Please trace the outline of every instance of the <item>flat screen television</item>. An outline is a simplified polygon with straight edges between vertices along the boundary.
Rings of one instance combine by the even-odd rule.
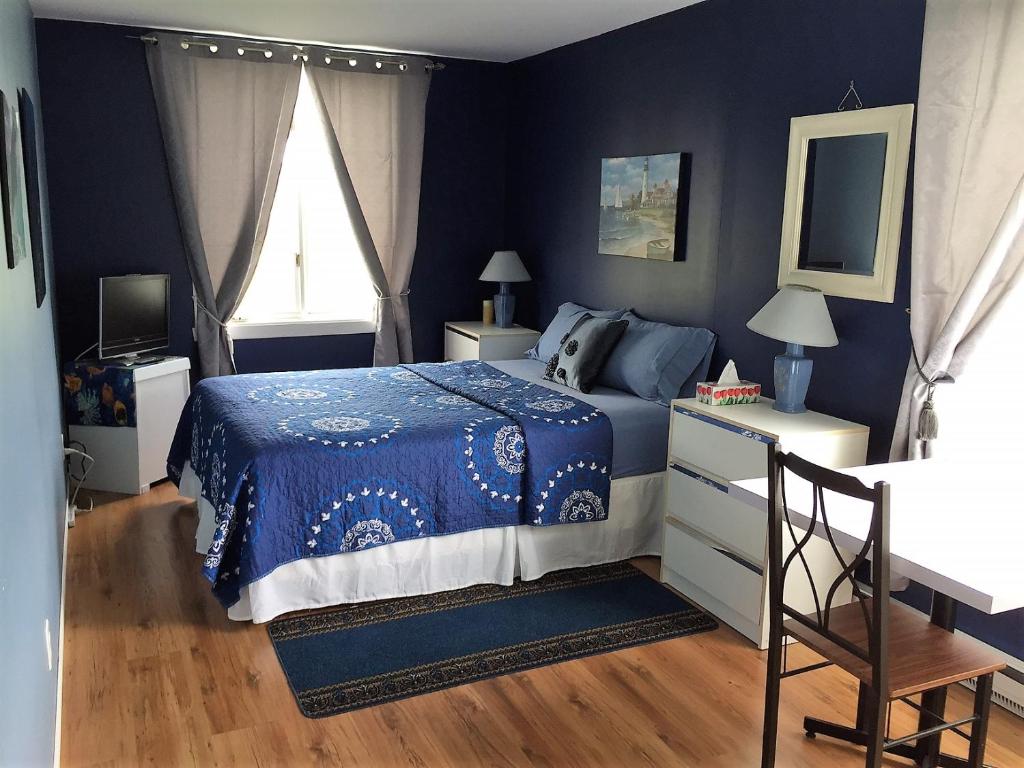
[[[169,274],[133,275],[100,278],[100,320],[99,355],[101,359],[136,357],[140,354],[165,349],[169,343]]]

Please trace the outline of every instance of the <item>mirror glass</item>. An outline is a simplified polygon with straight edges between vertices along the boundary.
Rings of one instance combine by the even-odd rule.
[[[874,273],[876,248],[883,183],[887,136],[884,132],[808,139],[798,263],[799,269],[870,276]]]

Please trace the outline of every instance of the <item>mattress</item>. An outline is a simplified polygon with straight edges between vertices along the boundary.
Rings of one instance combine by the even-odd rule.
[[[659,472],[665,470],[670,419],[670,408],[612,388],[597,386],[589,393],[585,394],[543,378],[545,363],[531,358],[503,361],[488,361],[488,364],[508,374],[568,395],[597,407],[607,415],[612,425],[613,437],[612,479],[630,477]]]

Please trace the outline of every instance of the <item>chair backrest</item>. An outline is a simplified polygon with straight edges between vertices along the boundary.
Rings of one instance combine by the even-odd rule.
[[[883,687],[887,677],[888,610],[890,587],[889,554],[889,484],[880,482],[869,488],[854,477],[813,464],[794,454],[783,452],[776,443],[769,452],[769,563],[770,595],[773,620],[793,619],[871,665],[874,686]],[[851,558],[837,545],[829,522],[825,490],[872,504],[870,528],[864,545]],[[846,580],[852,585],[853,596],[860,604],[866,628],[867,646],[860,645],[830,626],[834,598]],[[805,548],[815,535],[826,538],[840,567],[839,575],[828,586],[822,598],[805,555]],[[810,524],[806,530],[797,530],[790,519],[786,489],[786,472],[803,478],[811,487]],[[804,614],[785,602],[785,581],[790,568],[798,559],[807,575],[815,607],[814,614]],[[854,577],[858,568],[869,559],[872,566],[872,595],[866,595]],[[785,536],[791,539],[793,548],[786,556],[782,555]]]

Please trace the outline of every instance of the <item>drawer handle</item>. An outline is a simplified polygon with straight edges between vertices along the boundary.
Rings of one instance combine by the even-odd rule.
[[[741,436],[767,445],[771,445],[775,443],[775,439],[768,436],[752,430],[742,428],[727,422],[717,420],[712,417],[705,414],[689,410],[681,406],[674,406],[674,410],[679,413],[702,422],[728,431]]]
[[[757,566],[747,561],[741,557],[721,547],[712,547],[715,551],[742,566],[755,573],[759,576],[763,576],[763,568]]]
[[[751,563],[741,556],[729,550],[706,535],[670,515],[665,517],[665,522],[675,528],[719,554],[724,556],[760,576],[764,574],[763,568]]]
[[[479,341],[479,339],[466,332],[451,326],[446,326],[446,331],[450,332],[452,333],[474,341]]]
[[[728,493],[728,486],[724,485],[691,470],[674,463],[670,464],[671,469],[672,469],[685,475],[720,492]]]

